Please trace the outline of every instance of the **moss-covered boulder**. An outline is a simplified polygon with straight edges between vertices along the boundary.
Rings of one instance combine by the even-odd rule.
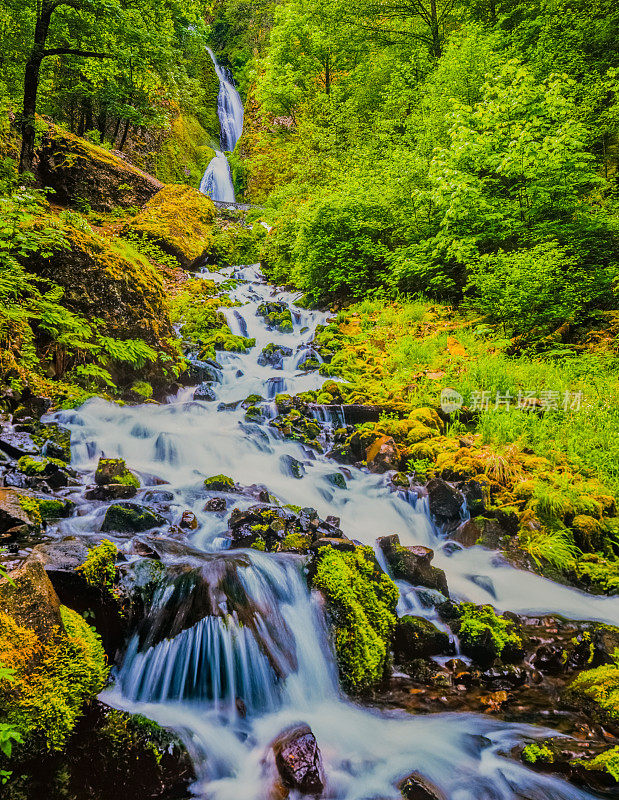
[[[96,633],[79,614],[61,605],[42,564],[33,560],[0,581],[0,650],[3,666],[14,672],[0,679],[0,717],[20,734],[21,741],[13,751],[13,756],[58,750],[64,746],[82,712],[85,703],[93,698],[103,687],[107,678],[107,668],[104,650]],[[4,766],[10,766],[3,755]]]
[[[36,253],[25,260],[28,270],[59,285],[64,289],[63,303],[71,312],[78,313],[91,320],[96,318],[102,320],[102,329],[108,335],[123,339],[140,339],[155,347],[167,347],[166,340],[173,335],[162,279],[158,271],[130,245],[117,238],[109,240],[87,230],[66,226],[63,232],[67,246],[58,246],[45,258]]]
[[[480,666],[487,667],[499,658],[504,662],[513,662],[521,660],[524,655],[522,639],[518,632],[514,621],[496,613],[490,605],[478,606],[472,603],[453,604],[446,603],[439,607],[439,612],[459,638],[462,652]]]
[[[397,663],[401,664],[421,658],[426,658],[442,654],[449,654],[451,647],[450,638],[448,634],[440,630],[429,620],[422,617],[417,617],[410,615],[405,615],[398,620],[394,636],[394,657]]]
[[[223,474],[207,477],[204,481],[204,486],[207,490],[211,491],[232,492],[236,491],[236,485],[233,479]]]
[[[146,531],[166,524],[165,518],[149,508],[133,503],[117,503],[112,505],[107,509],[101,530],[105,532],[114,531],[125,533],[136,533]]]
[[[414,586],[421,586],[441,592],[445,596],[450,597],[445,572],[431,564],[434,554],[432,549],[420,545],[405,547],[400,544],[399,536],[395,534],[390,536],[380,537],[377,542],[384,555],[391,573],[395,579],[405,580]]]
[[[0,488],[0,541],[10,541],[18,536],[39,531],[41,520],[38,501],[11,488]]]
[[[349,692],[357,693],[369,689],[378,683],[385,673],[389,658],[391,639],[396,622],[395,609],[397,604],[398,592],[394,582],[377,566],[372,548],[358,547],[352,552],[342,552],[326,546],[318,551],[313,586],[323,593],[327,601],[329,618],[332,624],[334,641],[342,686]]]
[[[146,238],[154,242],[165,252],[175,257],[182,267],[189,269],[198,267],[205,264],[213,246],[213,224],[215,216],[215,207],[211,200],[197,190],[181,184],[170,184],[161,189],[129,223],[122,232]]]
[[[56,200],[70,205],[87,203],[94,211],[111,211],[117,207],[141,206],[162,188],[163,184],[154,177],[143,172],[115,154],[51,125],[44,137],[39,154],[39,171],[42,184],[54,188]]]

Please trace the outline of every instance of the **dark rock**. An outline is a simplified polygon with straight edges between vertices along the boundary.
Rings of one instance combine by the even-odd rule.
[[[401,781],[398,785],[404,800],[446,800],[446,795],[420,773],[416,771]]]
[[[366,449],[366,462],[369,470],[374,473],[383,473],[390,470],[398,470],[401,460],[401,454],[393,438],[386,436],[380,436]]]
[[[138,482],[127,468],[124,459],[118,459],[100,458],[95,473],[95,483],[99,486],[117,483],[128,483],[137,484]]]
[[[355,550],[356,545],[350,540],[346,538],[321,537],[312,543],[310,546],[311,550],[317,551],[325,547],[331,547],[337,550],[344,551],[351,551]]]
[[[460,525],[457,530],[450,534],[450,538],[468,548],[476,545],[481,537],[481,530],[474,520],[469,519]]]
[[[103,501],[108,500],[125,499],[129,499],[135,496],[137,492],[137,488],[131,485],[116,483],[99,486],[89,486],[84,493],[85,499]]]
[[[461,511],[463,500],[462,495],[452,486],[440,478],[435,478],[427,483],[430,512],[436,524],[442,527],[452,527],[461,520]]]
[[[449,596],[445,571],[430,565],[434,554],[433,550],[419,545],[410,547],[401,547],[398,534],[379,538],[377,542],[385,557],[394,578],[405,580],[415,586],[422,586],[439,591],[445,596]]]
[[[142,206],[164,186],[160,182],[112,153],[51,125],[46,132],[39,153],[39,169],[42,185],[52,187],[55,191],[57,200],[64,204],[71,204],[78,197],[87,202],[95,211],[111,211],[117,207]]]
[[[355,404],[343,404],[345,405],[335,407],[343,411],[346,424],[353,425],[362,424],[368,422],[378,422],[384,410],[382,406]]]
[[[0,488],[0,541],[8,541],[21,535],[35,532],[39,530],[39,523],[34,512],[28,508],[28,502],[35,503],[31,498],[25,497],[13,489],[7,488]]]
[[[270,366],[274,369],[279,370],[283,368],[283,358],[291,356],[294,351],[290,348],[282,345],[268,344],[262,351],[257,360],[257,363],[262,366]]]
[[[290,455],[286,454],[279,457],[283,473],[295,478],[300,479],[305,475],[305,468],[302,463]]]
[[[24,432],[12,431],[4,427],[0,433],[0,449],[15,459],[27,455],[35,455],[39,453],[40,449],[35,443],[29,433]]]
[[[394,635],[394,657],[397,663],[402,664],[416,659],[429,657],[453,652],[453,644],[448,634],[438,629],[429,619],[407,615],[400,618],[397,623]]]
[[[221,512],[225,511],[227,507],[227,503],[225,498],[219,497],[215,497],[208,500],[205,505],[203,510],[210,512]]]
[[[297,725],[281,733],[274,741],[271,746],[275,757],[275,763],[283,785],[288,789],[297,791],[307,795],[320,795],[324,788],[322,757],[315,737],[308,725]]]
[[[174,494],[168,490],[147,490],[142,496],[143,501],[147,503],[162,504],[170,503],[174,501]]]
[[[128,533],[133,532],[135,533],[144,531],[167,524],[165,518],[148,508],[134,503],[118,503],[109,507],[106,513],[101,530],[104,531],[115,531]]]
[[[207,382],[201,382],[197,387],[193,395],[193,399],[197,401],[211,402],[216,400],[216,394],[212,386]]]
[[[335,473],[330,473],[325,476],[326,480],[333,486],[338,487],[336,488],[346,489],[347,487],[346,481],[343,475],[339,472],[333,472]]]
[[[203,361],[193,358],[189,358],[187,368],[181,377],[190,384],[200,384],[219,381],[219,373],[213,361]]]
[[[485,481],[480,481],[473,479],[469,479],[460,486],[460,490],[465,500],[468,511],[471,517],[475,517],[486,512],[487,507],[490,503],[490,497],[489,482]]]
[[[182,515],[180,523],[180,529],[196,530],[199,524],[197,519],[194,513],[190,511],[185,511]]]

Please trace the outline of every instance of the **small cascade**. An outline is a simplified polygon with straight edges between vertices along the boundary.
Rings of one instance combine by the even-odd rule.
[[[218,62],[212,51],[208,49],[209,54],[213,62],[219,81],[218,108],[218,115],[220,123],[220,143],[221,151],[216,151],[214,157],[210,162],[201,180],[200,191],[215,201],[227,203],[235,203],[235,196],[231,171],[225,152],[233,151],[242,132],[244,114],[242,101],[229,73]]]
[[[293,355],[282,359],[281,370],[257,363],[261,352],[268,344],[285,345],[296,353],[310,347],[318,326],[326,324],[327,314],[295,308],[292,332],[271,331],[257,309],[274,296],[256,266],[223,271],[214,277],[239,279],[229,294],[235,305],[224,310],[234,330],[256,338],[256,346],[246,353],[218,353],[218,381],[212,383],[216,402],[193,402],[191,388],[183,389],[166,403],[124,407],[94,397],[77,409],[57,412],[52,418],[71,429],[73,467],[90,476],[100,455],[125,458],[142,482],[138,503],[163,494],[171,516],[191,510],[198,522],[189,545],[170,542],[161,559],[166,578],[136,629],[118,673],[116,687],[103,698],[117,707],[143,714],[180,731],[194,760],[198,777],[193,794],[211,800],[264,800],[270,792],[263,761],[273,739],[286,727],[303,722],[312,728],[322,751],[327,781],[324,800],[391,800],[400,797],[397,781],[418,769],[450,800],[587,800],[591,796],[557,778],[536,773],[503,756],[526,737],[546,736],[544,729],[466,713],[436,714],[416,717],[394,711],[381,713],[350,702],[339,695],[336,666],[319,599],[308,590],[303,559],[293,555],[227,550],[228,515],[258,502],[239,493],[219,494],[226,509],[219,514],[206,512],[203,478],[224,473],[244,487],[261,484],[283,504],[315,508],[322,518],[335,514],[348,536],[372,547],[380,535],[398,534],[403,545],[421,544],[435,549],[435,564],[446,571],[452,597],[522,613],[560,611],[575,619],[595,619],[617,625],[619,598],[590,596],[499,561],[496,553],[477,547],[454,551],[436,532],[429,516],[428,501],[409,492],[395,491],[386,478],[352,466],[346,467],[346,488],[334,488],[328,479],[337,467],[328,457],[282,436],[271,426],[248,422],[242,401],[252,394],[262,396],[267,413],[274,413],[266,398],[282,387],[291,394],[320,388],[324,379],[315,371],[301,372]],[[62,535],[95,533],[101,528],[103,508],[85,504],[78,516],[59,522]],[[400,612],[435,618],[429,595],[399,581]],[[315,411],[318,419],[333,426],[341,425],[341,408],[331,406]],[[166,538],[162,531],[144,543],[160,550]],[[293,305],[295,294],[279,292],[276,300]],[[295,461],[296,470],[281,468]]]

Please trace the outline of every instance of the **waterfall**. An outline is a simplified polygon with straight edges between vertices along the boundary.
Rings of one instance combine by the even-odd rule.
[[[243,105],[239,93],[233,84],[232,79],[227,70],[220,65],[212,51],[207,49],[211,58],[219,81],[218,106],[218,115],[220,123],[220,146],[222,151],[233,151],[243,130]],[[230,167],[224,152],[216,151],[215,156],[209,164],[201,180],[200,191],[215,201],[230,203],[235,201],[234,189]]]
[[[284,504],[316,507],[321,517],[339,515],[342,529],[352,538],[373,546],[378,536],[397,532],[404,545],[423,544],[436,549],[436,563],[446,571],[453,597],[523,613],[560,611],[575,619],[597,619],[617,625],[619,598],[587,595],[495,561],[497,555],[478,547],[458,552],[445,550],[431,523],[426,502],[412,503],[404,493],[392,492],[384,476],[348,466],[345,491],[328,482],[335,464],[320,453],[309,454],[301,443],[284,439],[272,427],[248,423],[239,403],[252,393],[267,398],[274,379],[282,380],[291,394],[319,388],[324,380],[318,373],[298,370],[298,354],[310,347],[318,326],[325,324],[328,314],[293,307],[293,331],[269,330],[257,310],[274,295],[255,266],[204,274],[210,280],[236,279],[229,296],[235,305],[224,310],[233,330],[257,339],[250,353],[218,353],[222,380],[212,385],[218,402],[193,401],[193,389],[183,389],[166,403],[122,406],[94,397],[77,409],[56,412],[51,418],[71,429],[73,464],[85,477],[92,474],[100,454],[123,458],[141,477],[147,494],[165,488],[169,513],[179,519],[184,510],[192,510],[199,525],[191,535],[191,549],[181,564],[172,555],[161,558],[167,578],[128,647],[114,687],[102,696],[114,706],[145,715],[177,730],[186,742],[198,772],[194,795],[211,800],[265,800],[271,788],[263,764],[271,742],[285,728],[300,721],[311,726],[322,751],[328,785],[324,796],[330,800],[391,800],[401,796],[395,785],[404,776],[418,769],[450,800],[586,800],[591,796],[557,778],[537,773],[503,756],[526,737],[538,738],[550,733],[537,727],[462,712],[418,716],[373,710],[347,700],[338,691],[335,663],[320,602],[307,588],[303,559],[292,555],[226,549],[227,516],[256,502],[238,493],[226,496],[227,510],[220,515],[206,511],[203,478],[224,472],[243,486],[261,483]],[[96,535],[102,524],[102,508],[85,505],[78,516],[59,522],[62,534]],[[277,371],[257,360],[266,344],[284,345],[292,351]],[[411,586],[399,582],[403,611],[417,608]],[[280,467],[284,456],[302,462],[305,471],[300,479]],[[280,291],[277,299],[292,306],[296,295]],[[131,560],[131,540],[119,544]],[[152,537],[160,546],[166,535]]]

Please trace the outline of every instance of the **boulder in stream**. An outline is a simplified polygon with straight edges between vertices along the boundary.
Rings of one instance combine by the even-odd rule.
[[[440,630],[429,620],[422,617],[417,617],[410,615],[405,615],[397,620],[394,636],[394,656],[396,663],[404,663],[421,658],[427,658],[442,654],[447,654],[453,651],[453,645],[448,634]]]
[[[449,598],[449,594],[445,572],[437,567],[433,567],[431,563],[434,553],[432,549],[419,545],[404,548],[400,543],[398,534],[378,538],[378,544],[384,555],[395,579],[405,580],[415,586],[422,586],[436,590]]]
[[[452,527],[461,521],[461,510],[463,503],[463,497],[461,493],[445,481],[439,478],[434,478],[427,484],[427,488],[430,510],[431,515],[436,524],[442,527]]]
[[[415,771],[399,783],[398,787],[402,794],[403,800],[446,800],[444,793],[440,790],[420,773]]]
[[[167,524],[165,518],[147,507],[132,503],[117,503],[112,505],[107,509],[101,530],[105,532],[110,531],[116,531],[122,533],[138,533]]]
[[[317,741],[310,727],[304,724],[298,724],[284,731],[274,740],[271,746],[275,757],[275,764],[284,787],[308,795],[316,796],[321,794],[324,788],[324,778],[322,758]]]

